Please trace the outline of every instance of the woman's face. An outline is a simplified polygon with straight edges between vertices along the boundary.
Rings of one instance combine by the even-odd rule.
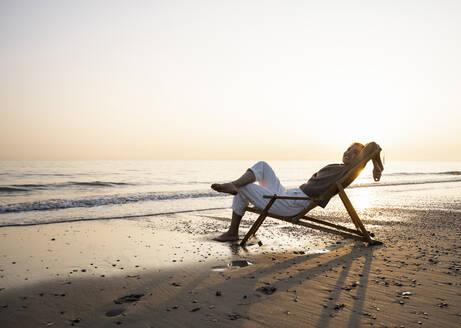
[[[354,158],[360,153],[360,149],[358,145],[357,144],[353,144],[344,152],[343,157],[343,163],[347,165],[347,164],[351,163]]]

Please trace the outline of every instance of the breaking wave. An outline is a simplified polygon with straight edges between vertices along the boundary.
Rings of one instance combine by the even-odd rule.
[[[190,191],[176,192],[156,192],[112,195],[88,197],[73,199],[51,199],[40,201],[17,203],[0,205],[0,214],[7,213],[53,210],[76,208],[95,207],[109,205],[116,205],[152,201],[161,201],[200,198],[225,197],[230,195],[218,193],[211,191]],[[388,187],[389,186],[412,185],[457,182],[461,182],[461,178],[451,178],[453,179],[437,180],[411,181],[387,182],[353,184],[348,188]],[[98,185],[99,181],[91,184]],[[9,188],[22,188],[20,187],[6,187]],[[108,183],[100,183],[104,185]]]
[[[34,211],[56,210],[63,209],[85,207],[92,207],[108,205],[116,205],[149,201],[174,200],[191,198],[214,197],[222,197],[227,195],[219,194],[212,192],[200,192],[158,192],[122,195],[112,195],[73,199],[52,199],[41,201],[28,202],[2,205],[0,205],[0,214],[7,213]]]
[[[59,183],[41,184],[18,184],[6,185],[0,186],[0,193],[7,193],[30,192],[40,190],[45,190],[62,189],[76,187],[90,187],[88,188],[97,187],[104,187],[127,186],[132,184],[121,182],[115,182],[93,181],[70,181],[68,182]]]

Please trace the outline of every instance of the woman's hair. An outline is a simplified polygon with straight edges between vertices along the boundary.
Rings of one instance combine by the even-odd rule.
[[[359,151],[362,151],[365,146],[361,143],[357,142],[353,142],[350,146],[352,146],[356,145],[359,149]]]

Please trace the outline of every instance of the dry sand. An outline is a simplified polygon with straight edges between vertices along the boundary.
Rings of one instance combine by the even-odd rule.
[[[279,327],[461,327],[461,281],[460,277],[461,249],[460,213],[455,211],[425,211],[394,209],[373,209],[361,214],[366,225],[385,245],[368,247],[359,242],[341,239],[335,236],[268,220],[260,230],[259,237],[265,244],[261,247],[254,245],[245,250],[232,243],[220,243],[209,240],[227,227],[229,211],[211,211],[192,214],[186,213],[142,220],[121,220],[63,223],[37,226],[0,228],[0,327]],[[243,221],[242,233],[247,230],[254,216],[250,216]],[[248,266],[237,266],[249,262]]]

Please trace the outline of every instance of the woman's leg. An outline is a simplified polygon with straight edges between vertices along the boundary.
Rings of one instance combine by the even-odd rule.
[[[220,241],[237,241],[239,238],[239,233],[238,235],[239,227],[240,223],[243,216],[238,214],[237,213],[233,211],[232,213],[232,217],[230,226],[228,230],[228,231],[217,237],[213,240]]]
[[[273,192],[265,187],[255,184],[249,184],[238,189],[238,193],[234,198],[232,208],[234,212],[243,216],[244,213],[249,203],[253,204],[257,208],[261,210],[265,208],[270,200],[270,198],[264,198],[263,195],[273,195]],[[277,199],[272,205],[269,211],[270,213],[285,216],[292,216],[297,214],[300,212],[310,204],[310,200],[301,200]],[[305,197],[305,195],[300,188],[295,188],[279,193],[282,196],[290,196]]]
[[[255,175],[253,173],[249,168],[240,178],[229,183],[219,184],[213,184],[212,183],[211,188],[216,191],[236,195],[238,191],[238,188],[254,182],[256,181]]]
[[[233,208],[231,223],[227,232],[215,238],[218,241],[234,241],[239,239],[238,232],[240,223],[246,209],[250,202],[258,208],[264,208],[269,200],[265,199],[261,196],[276,193],[281,194],[285,193],[286,189],[282,185],[272,168],[266,162],[260,161],[247,170],[240,178],[229,183],[221,184],[214,184],[210,187],[219,192],[229,193],[234,195],[232,210]],[[251,184],[256,181],[260,184],[259,185]]]
[[[218,241],[235,241],[239,239],[239,226],[246,209],[250,202],[257,208],[262,209],[266,206],[270,199],[263,198],[263,195],[270,195],[271,191],[264,187],[254,184],[249,184],[242,187],[238,188],[238,194],[234,196],[232,207],[233,210],[231,223],[227,232],[215,238]],[[311,204],[311,200],[297,200],[277,199],[270,208],[271,213],[283,216],[294,216],[306,208]],[[299,188],[295,188],[286,191],[281,195],[296,196],[306,196]]]
[[[244,209],[237,214],[234,210],[232,213],[232,217],[230,226],[228,231],[217,237],[213,240],[222,241],[235,241],[239,239],[238,230],[239,232],[239,226],[245,210],[244,210],[248,204],[249,203],[238,194],[238,188],[254,182],[255,182],[255,176],[252,171],[248,169],[241,177],[234,181],[229,183],[221,184],[213,184],[211,188],[219,192],[229,193],[235,195],[233,202],[240,204],[235,206]]]
[[[249,203],[248,199],[241,194],[243,193],[237,193],[233,198],[232,211],[232,216],[231,223],[227,231],[218,237],[214,238],[214,240],[221,241],[235,241],[239,239],[239,226],[242,218]],[[249,184],[238,189],[245,188],[248,186],[256,186],[260,188],[264,188],[253,184]]]
[[[263,161],[259,161],[250,168],[249,170],[253,172],[255,176],[256,181],[262,186],[266,188],[273,193],[281,194],[287,190],[281,183],[279,179],[272,168],[268,163]]]
[[[281,194],[286,190],[281,183],[279,179],[271,167],[268,163],[263,161],[259,161],[250,168],[238,179],[228,183],[220,184],[212,184],[211,188],[216,191],[236,195],[238,191],[238,188],[245,186],[256,181],[262,186],[270,190],[271,192]]]

